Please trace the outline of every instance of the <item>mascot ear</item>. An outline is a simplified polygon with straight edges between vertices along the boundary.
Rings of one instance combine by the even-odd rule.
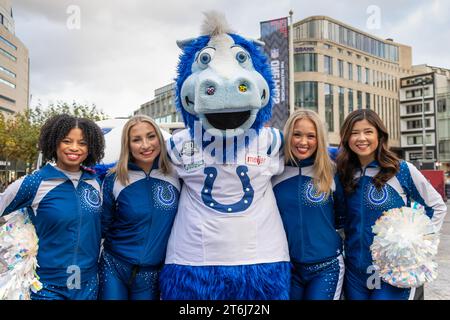
[[[180,49],[184,49],[186,46],[191,44],[196,38],[187,38],[189,39],[179,40],[176,41],[177,45]]]
[[[254,44],[258,46],[263,47],[265,46],[265,42],[255,39],[250,39],[250,41],[254,43]]]

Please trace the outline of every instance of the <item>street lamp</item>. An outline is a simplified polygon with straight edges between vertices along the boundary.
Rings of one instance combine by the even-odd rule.
[[[425,93],[424,88],[425,90],[425,85],[430,83],[430,80],[432,80],[432,78],[428,76],[429,77],[423,77],[417,78],[414,80],[414,84],[423,86],[422,87],[422,138],[423,142],[422,151],[422,168],[426,158],[426,133],[425,112]]]

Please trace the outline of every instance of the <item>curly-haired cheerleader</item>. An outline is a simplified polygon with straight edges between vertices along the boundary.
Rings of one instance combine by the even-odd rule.
[[[37,273],[43,286],[42,289],[31,295],[31,299],[43,299],[62,300],[66,299],[81,300],[96,299],[98,288],[97,262],[99,254],[101,235],[100,218],[101,208],[100,185],[94,173],[83,166],[92,166],[104,156],[104,138],[101,130],[93,121],[68,115],[56,115],[48,120],[41,129],[39,147],[43,154],[43,161],[54,161],[55,164],[48,163],[41,169],[14,182],[0,196],[0,215],[8,214],[18,209],[25,208],[34,226],[39,239],[38,264]]]

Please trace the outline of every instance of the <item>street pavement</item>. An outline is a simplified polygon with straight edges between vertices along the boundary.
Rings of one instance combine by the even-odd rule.
[[[443,226],[441,230],[440,242],[436,262],[437,260],[438,266],[438,276],[436,280],[432,282],[425,285],[424,300],[450,300],[450,201],[447,201],[447,214]]]

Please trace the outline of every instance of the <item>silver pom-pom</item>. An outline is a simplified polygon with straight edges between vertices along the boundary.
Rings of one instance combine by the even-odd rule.
[[[42,288],[41,284],[35,270],[37,266],[38,239],[34,227],[29,218],[26,212],[16,211],[3,218],[3,223],[0,223],[0,300],[30,300],[30,290],[36,292]]]
[[[373,243],[370,248],[375,267],[378,269],[382,280],[396,287],[405,288],[419,287],[425,283],[433,281],[437,276],[437,263],[432,260],[437,253],[439,242],[439,235],[435,233],[429,217],[424,213],[423,209],[415,209],[408,207],[402,207],[389,210],[383,213],[372,228],[372,230],[375,235]]]

